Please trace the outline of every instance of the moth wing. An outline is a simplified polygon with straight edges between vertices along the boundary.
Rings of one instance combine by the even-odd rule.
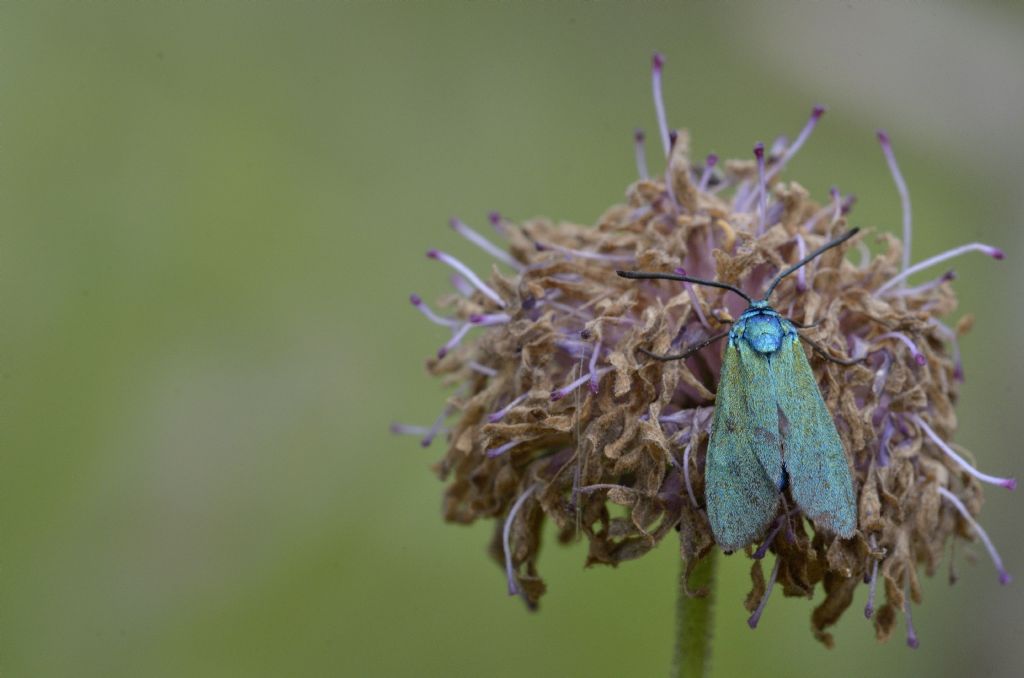
[[[779,498],[778,484],[769,477],[758,457],[751,433],[757,427],[759,408],[749,406],[752,396],[745,379],[747,351],[741,351],[746,342],[730,340],[725,348],[706,460],[705,491],[708,516],[716,541],[724,550],[737,550],[760,538],[776,515]],[[778,416],[773,404],[777,431]]]
[[[748,416],[746,431],[750,445],[763,470],[775,487],[777,492],[781,490],[784,484],[782,458],[779,408],[775,382],[772,366],[767,356],[752,349],[746,341],[738,341],[740,373],[746,396],[746,408]]]
[[[857,512],[850,467],[833,419],[824,401],[810,365],[795,330],[785,336],[782,345],[772,358],[779,408],[785,418],[782,430],[783,446],[783,463],[789,478],[792,496],[803,511],[813,522],[845,538],[852,537],[857,527]]]

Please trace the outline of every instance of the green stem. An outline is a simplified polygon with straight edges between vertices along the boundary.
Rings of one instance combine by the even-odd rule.
[[[707,593],[705,597],[692,597],[686,594],[686,562],[681,560],[682,566],[677,595],[677,621],[675,651],[671,674],[671,678],[702,678],[709,675],[714,596],[714,574],[716,562],[716,550],[712,549],[695,567],[690,578],[690,590],[706,589]]]

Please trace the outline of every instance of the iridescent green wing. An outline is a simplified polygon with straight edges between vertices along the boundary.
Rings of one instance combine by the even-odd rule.
[[[751,350],[744,341],[730,339],[725,349],[716,400],[713,424],[708,448],[705,476],[705,491],[708,516],[715,539],[722,548],[729,551],[740,549],[761,537],[777,511],[779,492],[777,482],[770,478],[756,452],[762,447],[757,441],[762,432],[771,432],[773,420],[776,439],[775,454],[779,455],[778,436],[778,414],[771,394],[769,368],[766,360]],[[756,393],[750,383],[756,383],[758,388],[768,383],[768,393]],[[767,400],[772,400],[769,420],[765,420]],[[763,378],[750,382],[751,374],[763,374]],[[781,466],[777,472],[781,478]]]
[[[804,513],[817,525],[845,538],[853,536],[857,527],[857,512],[850,467],[833,419],[824,402],[812,370],[794,329],[790,326],[779,351],[771,359],[779,408],[782,413],[783,463],[789,478],[792,496]]]

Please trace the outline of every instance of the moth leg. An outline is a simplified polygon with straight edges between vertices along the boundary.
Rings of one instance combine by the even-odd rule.
[[[864,361],[867,357],[845,359],[837,358],[833,356],[822,346],[813,340],[803,335],[799,335],[802,340],[806,342],[818,353],[823,357],[830,361],[840,365],[847,366],[858,364]]]
[[[660,361],[671,361],[685,359],[702,349],[715,342],[725,337],[729,334],[729,330],[726,330],[710,337],[695,345],[688,348],[681,353],[677,354],[657,354],[642,348],[638,348],[637,350],[651,358]]]

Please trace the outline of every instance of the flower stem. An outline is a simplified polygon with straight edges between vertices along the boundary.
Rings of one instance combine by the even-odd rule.
[[[674,678],[699,678],[709,675],[714,596],[714,574],[716,562],[716,552],[713,548],[706,556],[697,563],[690,577],[690,590],[704,589],[707,593],[702,597],[694,597],[687,594],[686,569],[686,561],[681,561],[682,569],[678,587],[676,612],[677,618],[675,653],[670,676]]]

